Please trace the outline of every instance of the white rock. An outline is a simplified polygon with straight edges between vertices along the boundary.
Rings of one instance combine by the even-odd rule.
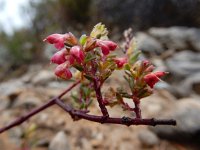
[[[176,102],[175,105],[171,105],[171,108],[167,109],[169,110],[162,113],[160,113],[160,118],[171,118],[176,120],[177,121],[177,125],[175,126],[162,126],[150,127],[158,136],[163,138],[181,142],[195,143],[195,141],[197,145],[200,141],[199,134],[200,136],[200,102],[197,100],[192,99],[190,98],[186,98],[188,99],[183,99]]]
[[[144,33],[138,33],[136,37],[137,42],[138,46],[138,49],[144,51],[144,52],[153,53],[159,53],[159,54],[163,52],[163,48],[161,44],[160,45],[159,41],[154,38],[153,37],[148,35]]]
[[[157,136],[152,132],[148,130],[141,130],[138,135],[138,137],[142,145],[146,147],[152,147],[159,144],[159,140]]]
[[[61,131],[57,133],[55,137],[54,137],[50,143],[48,150],[70,150],[70,146],[68,142],[69,142],[67,137],[64,131]]]
[[[35,76],[32,80],[32,83],[35,85],[44,85],[48,84],[49,81],[55,80],[55,77],[52,71],[43,70],[41,71],[36,75]]]

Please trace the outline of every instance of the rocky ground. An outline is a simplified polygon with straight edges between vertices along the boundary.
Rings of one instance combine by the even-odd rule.
[[[32,150],[91,150],[95,149],[100,150],[182,150],[196,150],[200,149],[200,103],[199,99],[200,89],[200,46],[198,41],[200,41],[200,29],[173,27],[171,28],[153,28],[144,33],[142,32],[136,34],[139,47],[145,54],[144,56],[150,58],[153,63],[161,70],[170,72],[169,76],[164,80],[168,82],[160,82],[157,86],[154,95],[142,100],[142,116],[145,118],[172,118],[177,120],[177,126],[158,126],[154,127],[140,126],[133,126],[129,127],[117,125],[99,124],[83,120],[73,122],[69,115],[59,108],[54,106],[38,114],[21,125],[6,132],[0,135],[0,149],[5,150],[26,150],[22,148],[25,144]],[[70,83],[57,80],[53,74],[52,68],[48,65],[34,65],[29,67],[28,71],[18,78],[5,81],[0,83],[0,128],[14,119],[30,110],[43,104],[53,97],[62,92]],[[119,106],[108,110],[112,116],[121,116],[126,115]],[[109,83],[109,85],[121,84],[125,83],[116,74]],[[91,107],[92,113],[100,113],[95,102]],[[65,101],[70,100],[69,96],[65,96]]]

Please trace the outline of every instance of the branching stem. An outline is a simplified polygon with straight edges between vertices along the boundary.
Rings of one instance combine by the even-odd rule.
[[[135,113],[136,117],[136,118],[141,119],[142,118],[141,113],[140,104],[140,100],[135,98],[133,98],[133,101],[135,105],[135,108],[133,109]]]
[[[82,111],[73,109],[72,107],[64,103],[59,99],[56,99],[56,104],[64,110],[69,113],[71,117],[75,120],[83,119],[95,122],[101,123],[118,124],[129,126],[132,125],[149,125],[153,126],[160,125],[176,125],[176,121],[171,119],[172,120],[158,120],[153,118],[149,119],[145,119],[133,118],[126,117],[118,118],[108,117],[105,119],[101,116],[89,115],[91,114],[83,113]]]
[[[99,104],[99,106],[103,115],[105,118],[109,116],[108,112],[104,104],[103,105],[103,100],[101,92],[100,86],[97,79],[95,79],[94,82],[94,88],[96,93],[96,97]]]

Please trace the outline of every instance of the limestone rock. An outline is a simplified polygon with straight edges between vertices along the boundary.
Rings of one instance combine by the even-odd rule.
[[[172,118],[176,120],[177,122],[177,126],[162,126],[150,127],[151,130],[156,133],[159,137],[171,140],[187,143],[197,143],[197,145],[200,141],[200,103],[198,100],[194,100],[190,98],[191,99],[183,99],[179,101],[177,101],[175,105],[171,105],[171,108],[166,111],[163,114],[161,111],[160,117],[167,118]]]
[[[191,49],[194,51],[200,51],[200,42],[199,44],[200,38],[200,29],[196,28],[178,27],[171,27],[169,28],[151,28],[148,32],[148,33],[159,41],[163,46],[164,44],[166,48],[171,49],[180,50]]]
[[[137,44],[139,45],[137,45],[139,50],[142,50],[143,52],[152,53],[158,53],[158,54],[162,53],[164,49],[163,48],[159,41],[154,38],[153,37],[148,35],[149,34],[142,33],[138,33],[136,36]]]
[[[152,132],[148,130],[143,130],[139,132],[138,137],[142,145],[142,146],[147,147],[152,147],[158,144],[159,144],[159,140],[157,136]]]
[[[41,70],[43,71],[41,71],[36,75],[35,76],[32,80],[32,83],[35,85],[44,85],[49,84],[47,83],[55,79],[55,77],[53,73],[53,71]]]
[[[68,142],[68,139],[64,131],[61,131],[57,133],[55,137],[54,137],[50,143],[48,150],[70,150],[70,146]]]
[[[192,74],[196,73],[200,71],[200,53],[196,53],[188,50],[187,51],[183,51],[175,54],[171,58],[167,59],[166,64],[169,70],[169,72],[179,77],[185,77]]]

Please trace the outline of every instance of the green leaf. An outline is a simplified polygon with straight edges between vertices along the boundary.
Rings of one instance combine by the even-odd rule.
[[[84,96],[85,98],[89,97],[91,92],[90,88],[89,88],[85,86],[83,86],[82,88],[81,86],[82,92],[83,90]]]
[[[124,79],[129,83],[129,78],[128,77],[124,75]]]
[[[77,97],[78,96],[72,93],[71,96],[74,101],[74,102],[78,103],[79,102],[79,98]]]
[[[134,64],[137,60],[139,56],[141,53],[141,51],[137,51],[136,53],[130,56],[129,64],[130,62],[130,64]]]
[[[132,77],[131,73],[127,71],[125,71],[125,74],[130,77]]]
[[[125,64],[124,69],[130,71],[131,68],[129,64]]]
[[[84,61],[86,63],[90,61],[95,59],[97,57],[91,54],[92,53],[87,53],[87,54]]]
[[[130,76],[128,72],[125,72],[127,75],[128,76],[124,75],[125,80],[127,81],[131,90],[134,88],[134,79],[131,75]]]
[[[87,36],[85,34],[81,36],[79,40],[79,42],[82,46],[86,43],[87,39]]]
[[[93,101],[91,98],[87,104],[87,107],[91,105]]]
[[[131,90],[133,90],[134,86],[134,82],[133,78],[130,78],[130,80],[129,85]]]
[[[128,56],[132,55],[136,50],[137,52],[137,43],[134,37],[131,39],[130,45],[129,43],[129,47],[126,53]]]
[[[74,65],[75,68],[81,72],[83,71],[83,67],[80,65]]]
[[[85,109],[86,108],[86,104],[83,102],[80,107],[80,109]]]
[[[93,79],[95,78],[89,75],[84,75],[85,78],[91,81],[95,80]]]
[[[91,37],[99,39],[108,39],[107,34],[108,36],[108,31],[105,26],[105,25],[101,23],[97,23],[99,24],[95,25],[90,35]]]

